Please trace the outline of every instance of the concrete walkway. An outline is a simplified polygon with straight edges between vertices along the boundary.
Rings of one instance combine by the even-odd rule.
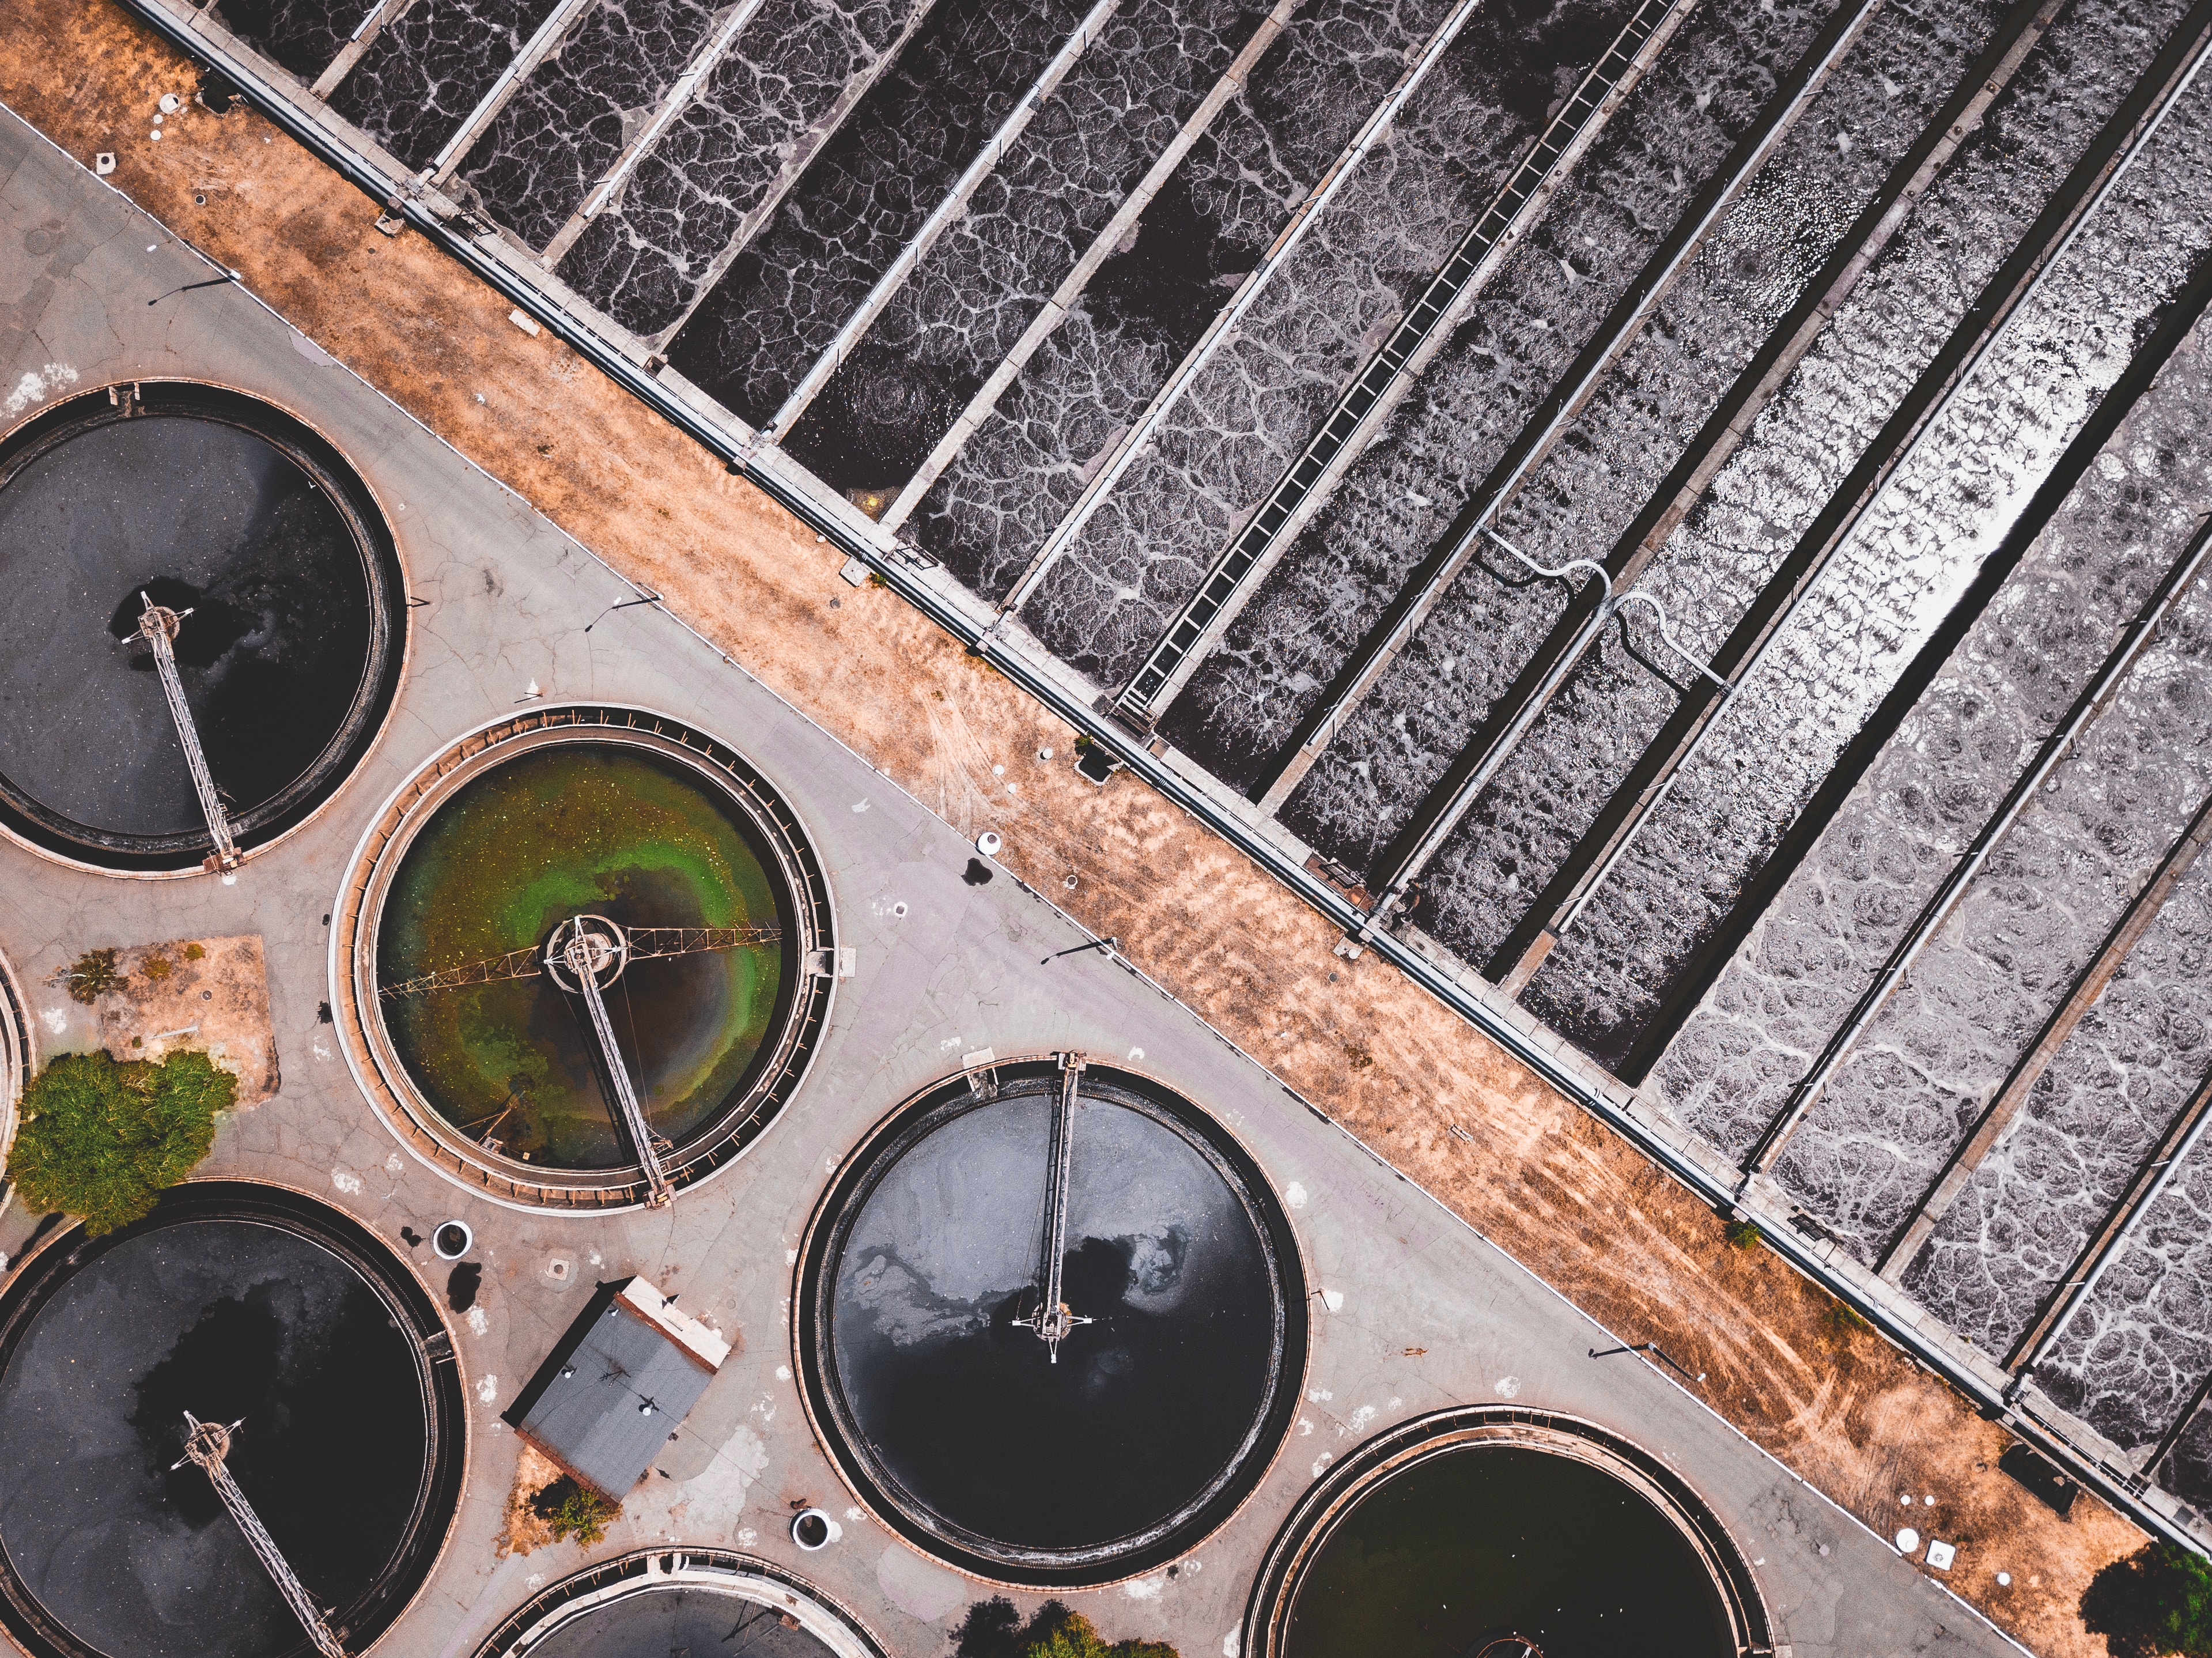
[[[2016,1650],[1962,1603],[1639,1357],[1588,1358],[1615,1339],[1395,1174],[1163,993],[1100,953],[1038,964],[1086,935],[1006,873],[981,886],[962,879],[974,850],[950,827],[659,610],[640,606],[583,627],[632,590],[562,533],[235,287],[147,300],[213,273],[193,253],[9,115],[0,117],[0,392],[9,426],[59,395],[138,376],[204,377],[279,401],[331,437],[386,503],[416,596],[410,670],[388,731],[361,772],[308,826],[224,881],[128,881],[74,872],[0,844],[0,946],[21,975],[45,1052],[91,1044],[91,1021],[44,978],[83,948],[177,937],[258,933],[264,941],[282,1089],[226,1124],[206,1173],[276,1180],[340,1204],[392,1241],[457,1215],[475,1228],[484,1292],[454,1332],[476,1409],[469,1485],[446,1559],[381,1650],[410,1658],[459,1658],[531,1592],[584,1563],[573,1544],[500,1561],[493,1548],[518,1449],[498,1416],[582,1301],[577,1283],[642,1271],[732,1339],[736,1351],[595,1556],[664,1539],[739,1546],[804,1573],[902,1654],[938,1655],[965,1605],[991,1591],[925,1560],[861,1515],[811,1435],[791,1372],[792,1253],[829,1173],[863,1130],[974,1048],[1010,1054],[1073,1046],[1141,1065],[1212,1108],[1250,1148],[1291,1210],[1318,1301],[1304,1411],[1261,1491],[1176,1572],[1071,1598],[1106,1634],[1171,1640],[1188,1658],[1232,1653],[1255,1565],[1290,1504],[1328,1462],[1390,1423],[1448,1404],[1509,1399],[1595,1418],[1664,1456],[1707,1498],[1753,1561],[1784,1650],[1848,1657]],[[833,881],[842,943],[857,951],[855,975],[840,986],[820,1059],[794,1105],[743,1161],[664,1211],[584,1221],[494,1209],[409,1158],[366,1103],[318,1006],[334,997],[325,920],[364,826],[392,789],[460,732],[515,709],[534,680],[544,698],[628,701],[662,710],[738,747],[776,782],[803,818]],[[840,1541],[803,1557],[785,1529],[802,1499],[845,1516]],[[1946,1535],[1942,1505],[1911,1513],[1923,1535]],[[26,1216],[0,1218],[0,1248],[20,1248]],[[580,1264],[563,1287],[547,1273],[556,1256]],[[441,1290],[426,1245],[414,1264]]]

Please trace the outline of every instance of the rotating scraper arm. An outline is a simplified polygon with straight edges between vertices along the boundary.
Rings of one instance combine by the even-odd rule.
[[[228,1469],[226,1459],[230,1436],[240,1424],[202,1423],[189,1411],[183,1414],[188,1429],[185,1459],[200,1466],[208,1475],[222,1502],[322,1658],[348,1658],[343,1649]]]
[[[784,935],[780,926],[729,929],[690,928],[641,928],[626,930],[629,960],[740,949],[780,941]],[[544,971],[538,949],[532,948],[380,987],[380,996],[390,999],[501,980],[537,976]]]

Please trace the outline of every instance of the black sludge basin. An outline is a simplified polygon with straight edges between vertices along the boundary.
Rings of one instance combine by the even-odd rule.
[[[212,842],[149,644],[137,634],[148,601],[182,615],[173,644],[183,694],[237,844],[250,850],[303,820],[338,787],[373,741],[396,688],[404,652],[404,584],[387,526],[362,481],[327,442],[278,409],[218,387],[150,381],[60,404],[0,443],[0,578],[9,596],[9,647],[0,654],[0,821],[33,844],[81,862],[125,870],[188,869],[209,854]]]
[[[1608,1658],[1629,1652],[1656,1658],[1728,1658],[1768,1645],[1766,1615],[1742,1555],[1705,1503],[1660,1460],[1597,1425],[1555,1413],[1493,1405],[1441,1412],[1389,1429],[1338,1463],[1310,1490],[1278,1537],[1254,1592],[1243,1649],[1256,1658],[1358,1658],[1383,1651],[1409,1658]]]
[[[203,1182],[175,1189],[148,1219],[97,1240],[68,1233],[22,1267],[0,1309],[0,1617],[16,1642],[40,1658],[262,1658],[312,1651],[306,1634],[199,1466],[184,1465],[185,1413],[236,1428],[224,1466],[348,1651],[361,1652],[402,1612],[434,1563],[457,1503],[465,1460],[463,1390],[436,1308],[412,1277],[367,1230],[331,1208],[286,1192],[242,1183]]]
[[[941,1082],[884,1125],[847,1166],[814,1224],[802,1267],[800,1332],[809,1404],[848,1474],[880,1513],[921,1546],[985,1576],[1045,1585],[1109,1582],[1183,1553],[1226,1517],[1266,1471],[1295,1408],[1305,1356],[1304,1286],[1293,1237],[1259,1170],[1227,1135],[1188,1101],[1151,1079],[1093,1062],[1079,1073],[1072,1112],[1060,1299],[1072,1320],[1055,1346],[1036,1326],[1044,1288],[1054,1125],[1065,1076],[1049,1057]]]

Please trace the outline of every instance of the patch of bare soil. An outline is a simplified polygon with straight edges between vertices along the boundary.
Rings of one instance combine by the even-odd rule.
[[[515,1478],[505,1506],[501,1527],[494,1541],[498,1558],[529,1554],[537,1547],[548,1545],[556,1541],[550,1522],[536,1513],[532,1502],[544,1488],[562,1477],[562,1470],[526,1442],[521,1443]]]
[[[95,1004],[102,1044],[114,1058],[157,1060],[173,1050],[199,1049],[240,1080],[235,1106],[247,1107],[275,1095],[280,1084],[278,1061],[270,1021],[263,943],[258,935],[140,945],[116,952],[117,986],[100,996]]]

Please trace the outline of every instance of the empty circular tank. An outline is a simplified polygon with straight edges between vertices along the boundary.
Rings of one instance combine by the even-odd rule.
[[[88,393],[52,407],[0,440],[0,582],[9,594],[8,641],[0,653],[0,826],[35,848],[77,863],[129,873],[191,872],[216,847],[144,619],[149,604],[178,617],[172,643],[177,686],[230,836],[246,854],[302,822],[339,788],[374,742],[395,694],[405,655],[404,579],[386,521],[365,483],[331,444],[283,410],[235,392],[197,383],[150,381]]]
[[[637,1658],[637,1655],[742,1653],[749,1658],[887,1658],[884,1649],[852,1615],[801,1579],[772,1564],[726,1550],[702,1547],[641,1550],[596,1564],[546,1588],[520,1608],[477,1649],[476,1658]]]
[[[371,830],[333,930],[358,1071],[388,1120],[430,1161],[477,1189],[510,1203],[605,1209],[660,1201],[738,1156],[781,1110],[811,1059],[834,981],[821,970],[833,931],[827,885],[794,814],[737,753],[675,722],[636,710],[592,706],[547,709],[467,737],[418,772]],[[591,992],[567,954],[586,946]]]
[[[1565,1415],[1498,1405],[1442,1411],[1388,1429],[1331,1467],[1302,1501],[1277,1536],[1255,1582],[1241,1647],[1254,1658],[1355,1658],[1382,1650],[1411,1658],[1607,1658],[1628,1650],[1655,1658],[1732,1658],[1769,1644],[1765,1611],[1743,1556],[1702,1499],[1658,1459],[1597,1425]]]
[[[1218,1124],[1170,1088],[1121,1066],[1052,1056],[993,1064],[937,1083],[879,1126],[845,1165],[813,1220],[800,1264],[795,1334],[809,1410],[848,1479],[869,1507],[920,1546],[981,1577],[1037,1586],[1100,1584],[1144,1572],[1186,1551],[1228,1517],[1265,1473],[1294,1414],[1306,1352],[1305,1286],[1294,1236],[1259,1168]]]
[[[406,1266],[361,1225],[328,1205],[278,1188],[240,1182],[194,1182],[172,1190],[147,1219],[96,1240],[77,1228],[59,1235],[21,1266],[0,1305],[0,1616],[10,1637],[34,1658],[268,1658],[312,1652],[307,1635],[203,1468],[185,1460],[185,1413],[234,1429],[224,1465],[271,1540],[349,1653],[364,1653],[406,1608],[435,1564],[458,1503],[465,1461],[465,1399],[449,1338],[434,1302]]]

